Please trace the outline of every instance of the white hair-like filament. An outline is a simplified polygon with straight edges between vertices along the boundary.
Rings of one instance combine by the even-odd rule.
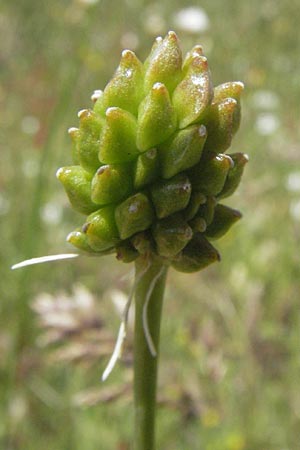
[[[13,270],[25,267],[27,266],[50,262],[61,260],[74,258],[79,256],[79,254],[69,253],[65,254],[49,255],[48,256],[38,257],[32,258],[13,265],[11,268]]]
[[[166,268],[162,267],[158,274],[154,277],[150,284],[145,300],[143,307],[142,316],[144,335],[150,352],[153,357],[157,357],[157,351],[153,342],[153,341],[149,328],[148,318],[147,314],[148,310],[148,306],[154,289],[157,282],[161,276],[162,276],[165,269]]]
[[[136,287],[139,282],[144,275],[148,270],[151,264],[149,263],[140,273],[136,278],[130,293],[123,312],[118,334],[115,346],[113,352],[109,361],[102,375],[101,380],[104,381],[106,380],[112,371],[117,361],[122,355],[123,345],[126,338],[127,332],[127,328],[129,312],[132,301],[135,293]]]

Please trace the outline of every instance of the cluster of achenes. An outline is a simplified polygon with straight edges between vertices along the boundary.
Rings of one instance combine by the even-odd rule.
[[[239,212],[218,202],[232,194],[238,186],[248,156],[241,153],[225,154],[240,123],[240,96],[244,85],[239,82],[228,82],[213,88],[207,60],[202,51],[202,46],[196,45],[183,59],[176,34],[170,31],[165,38],[158,37],[143,65],[131,50],[123,51],[120,63],[112,79],[103,91],[96,91],[92,97],[94,104],[93,109],[85,109],[79,112],[80,126],[69,130],[73,143],[73,156],[75,165],[59,169],[56,176],[63,184],[74,209],[88,216],[83,226],[68,235],[68,241],[81,250],[100,254],[116,252],[118,258],[128,263],[146,252],[152,252],[180,271],[190,272],[199,270],[211,263],[220,259],[219,254],[210,241],[223,235],[241,216]]]

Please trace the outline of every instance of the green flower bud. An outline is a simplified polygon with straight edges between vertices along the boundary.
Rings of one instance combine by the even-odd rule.
[[[142,151],[148,150],[166,140],[176,129],[176,117],[174,109],[171,103],[168,91],[162,83],[155,83],[148,95],[141,104],[138,115],[137,134],[137,147]]]
[[[67,241],[76,247],[80,250],[90,253],[93,253],[93,250],[88,243],[87,239],[87,235],[80,229],[79,229],[72,231],[67,237]]]
[[[186,56],[183,62],[182,70],[185,76],[193,59],[198,56],[203,56],[203,47],[200,45],[196,45],[190,50],[192,51],[187,52]]]
[[[159,151],[163,178],[169,178],[193,166],[199,162],[207,135],[206,128],[202,125],[195,125],[178,132],[170,139],[166,143],[161,145]]]
[[[115,214],[115,208],[111,206],[107,206],[96,211],[87,217],[86,223],[83,225],[82,230],[87,236],[87,242],[90,247],[95,251],[104,251],[113,248],[120,241],[117,227],[116,226],[114,214]]]
[[[72,147],[71,149],[73,162],[78,165],[80,164],[79,157],[79,152],[78,143],[80,135],[79,129],[74,127],[72,127],[68,129],[68,133],[72,141]]]
[[[132,196],[127,199],[122,203],[116,207],[115,213],[115,217],[117,225],[121,239],[126,239],[130,237],[136,233],[140,231],[146,230],[152,223],[154,219],[154,212],[152,207],[146,195],[139,193]]]
[[[91,98],[91,99],[94,103],[93,110],[96,115],[101,117],[105,118],[105,110],[103,98],[104,94],[102,90],[95,90],[92,95]]]
[[[61,181],[65,189],[71,204],[74,209],[79,212],[85,214],[89,214],[99,208],[91,199],[91,178],[93,177],[80,166],[69,166],[67,167],[63,167],[58,170],[56,174],[57,178]]]
[[[214,216],[215,208],[217,204],[217,199],[213,196],[208,196],[206,200],[206,202],[201,204],[195,217],[197,220],[201,218],[201,219],[205,221],[205,229],[201,231],[205,231],[206,227],[210,225],[213,220]]]
[[[99,205],[105,205],[118,202],[127,197],[133,190],[133,186],[131,172],[131,166],[128,164],[118,165],[106,165],[102,166],[98,169],[91,182],[91,198],[93,202]]]
[[[215,197],[211,196],[208,196],[205,202],[202,202],[198,209],[197,213],[195,215],[189,222],[190,225],[194,232],[199,231],[197,232],[204,233],[208,227],[212,222],[214,217],[215,208],[217,203]]]
[[[179,254],[172,260],[172,265],[177,271],[189,273],[198,271],[217,261],[220,261],[220,256],[217,250],[199,233],[196,233],[193,238]]]
[[[79,229],[72,231],[67,237],[67,242],[68,242],[79,249],[80,250],[84,252],[95,254],[95,255],[101,253],[101,255],[108,254],[110,254],[114,252],[114,247],[110,247],[106,250],[102,250],[102,246],[100,251],[92,248],[89,244],[88,241],[89,240],[87,234],[80,229]]]
[[[214,211],[214,215],[212,223],[208,226],[205,232],[206,236],[211,239],[216,239],[222,237],[229,229],[232,225],[242,217],[240,212],[227,206],[221,204],[217,204]]]
[[[78,144],[78,157],[80,165],[86,170],[92,172],[92,173],[99,168],[100,164],[99,157],[98,158],[99,150],[99,143],[101,131],[103,127],[103,120],[96,115],[94,111],[85,109],[79,112],[78,115],[80,122]]]
[[[100,147],[99,158],[102,163],[107,164],[111,164],[122,163],[134,160],[139,153],[135,143],[136,139],[136,118],[130,113],[117,107],[111,107],[106,110],[106,121],[100,141]]]
[[[221,237],[240,216],[238,212],[218,203],[221,198],[230,196],[239,184],[247,158],[243,153],[235,153],[229,156],[223,154],[229,147],[240,122],[240,98],[244,85],[239,82],[227,82],[213,88],[207,60],[200,45],[196,45],[183,59],[175,32],[169,32],[165,38],[157,38],[147,59],[143,64],[131,50],[123,50],[120,63],[112,79],[103,90],[95,90],[92,96],[93,108],[80,111],[78,128],[70,128],[74,166],[64,167],[56,175],[63,184],[72,205],[78,211],[88,216],[83,227],[69,234],[68,241],[82,251],[99,254],[115,253],[120,261],[131,262],[140,255],[149,256],[153,254],[178,270],[189,272],[199,270],[220,259],[218,252],[207,240]]]
[[[249,159],[247,155],[242,153],[237,153],[229,155],[233,161],[234,165],[229,169],[225,183],[222,190],[218,195],[218,198],[222,198],[227,197],[233,194],[237,188],[241,180],[244,169],[245,164],[247,163]]]
[[[233,119],[233,133],[234,135],[239,126],[241,117],[241,107],[240,98],[242,93],[244,89],[244,84],[240,82],[227,82],[215,87],[214,92],[214,96],[212,104],[212,109],[218,109],[222,114],[222,108],[226,114],[226,108],[217,106],[219,104],[227,103],[227,108],[230,112],[230,108],[228,105],[228,100],[233,99],[237,102],[235,105],[234,101],[232,107],[234,110]],[[231,143],[232,135],[231,137],[228,146],[229,147]],[[221,123],[223,120],[217,119]],[[224,147],[221,151],[225,151]]]
[[[160,181],[154,184],[151,190],[151,195],[152,199],[156,212],[158,218],[164,218],[174,213],[184,209],[188,205],[191,193],[191,184],[188,178],[185,174],[179,174],[169,180],[164,181]]]
[[[184,216],[187,221],[188,221],[194,218],[194,217],[197,213],[199,209],[200,205],[205,204],[207,199],[205,195],[199,192],[195,191],[193,191],[191,195],[190,200],[188,205],[185,209],[184,212]]]
[[[212,105],[207,115],[204,119],[204,123],[207,127],[208,135],[205,146],[205,151],[224,152],[230,147],[232,139],[238,129],[240,122],[240,109],[238,101],[232,98],[227,98],[220,102]]]
[[[179,119],[179,128],[181,129],[193,123],[197,122],[201,123],[201,119],[204,115],[207,107],[210,103],[213,97],[213,90],[207,59],[203,56],[198,56],[196,53],[191,59],[186,76],[176,88],[173,94],[173,103]]]
[[[244,89],[244,85],[243,83],[238,81],[239,82],[227,82],[220,85],[214,88],[214,94],[213,103],[219,103],[219,102],[228,98],[232,98],[239,102],[241,94],[242,93]]]
[[[191,169],[189,173],[189,177],[191,181],[194,190],[204,193],[206,195],[216,195],[220,193],[225,183],[226,178],[230,168],[233,166],[233,162],[231,158],[227,155],[221,154],[209,153],[204,155],[199,164],[198,164]]]
[[[134,187],[136,190],[140,189],[156,180],[159,175],[160,165],[158,157],[158,151],[154,148],[138,156],[136,163],[136,166],[134,172]]]
[[[164,39],[158,38],[153,47],[148,59],[145,62],[145,67],[144,88],[146,93],[151,89],[154,84],[158,82],[164,84],[171,93],[180,80],[181,76],[182,56],[177,37],[173,31],[170,31]]]
[[[187,244],[192,238],[193,232],[191,228],[182,218],[179,213],[169,217],[168,217],[157,222],[153,227],[153,236],[155,240],[157,246],[157,250],[158,254],[164,257],[171,258],[178,254]]]
[[[123,50],[120,64],[116,71],[115,75],[105,88],[103,98],[103,106],[104,110],[110,107],[117,107],[126,110],[135,115],[137,115],[138,108],[143,94],[143,65],[132,51],[128,50]]]

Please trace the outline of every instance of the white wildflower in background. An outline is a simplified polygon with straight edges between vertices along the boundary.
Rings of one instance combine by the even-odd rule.
[[[286,183],[286,187],[288,191],[293,192],[300,192],[300,171],[296,171],[289,174]]]
[[[290,209],[289,207],[290,214],[292,218],[293,219],[298,222],[300,222],[300,200],[295,200],[290,203]]]
[[[279,107],[280,105],[280,101],[279,97],[275,92],[266,90],[258,90],[253,94],[252,99],[252,104],[254,108],[262,110],[273,110]]]
[[[21,127],[22,131],[26,134],[32,135],[36,134],[39,130],[40,128],[40,124],[39,119],[34,116],[24,116],[21,122]]]
[[[15,393],[17,394],[13,395],[9,402],[8,407],[8,415],[12,421],[13,425],[18,425],[22,423],[25,417],[28,412],[28,405],[25,398],[19,394]]]
[[[84,5],[88,5],[87,6],[96,4],[100,1],[98,0],[79,0],[79,4],[80,3]]]
[[[50,351],[48,358],[50,362],[63,362],[84,363],[90,365],[97,362],[102,358],[106,358],[112,353],[114,346],[114,338],[113,334],[109,332],[100,311],[97,308],[97,304],[92,294],[83,286],[79,284],[74,286],[73,294],[69,295],[62,293],[55,295],[51,295],[47,293],[43,293],[37,296],[32,304],[32,309],[36,312],[42,332],[38,338],[37,342],[40,347],[47,347]]]
[[[272,113],[263,113],[259,114],[256,120],[255,126],[257,131],[260,135],[266,136],[272,134],[279,128],[280,124],[278,117]]]
[[[27,178],[31,179],[37,176],[39,172],[39,163],[37,159],[28,157],[25,161],[22,162],[22,164],[21,168],[24,176]]]
[[[149,34],[154,35],[160,34],[164,33],[164,31],[166,27],[165,19],[163,17],[161,12],[161,8],[159,4],[150,4],[144,11],[143,19],[142,22],[145,29]]]
[[[69,296],[63,293],[56,296],[45,293],[40,294],[33,302],[32,307],[39,316],[40,320],[42,326],[48,328],[54,328],[63,332],[74,332],[79,329],[83,329],[83,325],[88,326],[98,324],[97,317],[95,314],[95,302],[93,297],[88,290],[81,285],[75,285],[73,291],[73,295]]]
[[[59,224],[62,220],[63,211],[63,207],[55,200],[56,201],[48,202],[42,207],[41,212],[41,217],[44,223],[51,225],[55,225]]]
[[[183,31],[194,33],[204,32],[209,30],[210,26],[210,22],[207,14],[202,8],[198,7],[189,7],[179,10],[174,16],[174,22],[175,26]]]
[[[128,48],[134,51],[138,48],[139,44],[139,38],[137,34],[133,32],[127,31],[129,32],[125,32],[121,37],[120,43],[123,48]]]

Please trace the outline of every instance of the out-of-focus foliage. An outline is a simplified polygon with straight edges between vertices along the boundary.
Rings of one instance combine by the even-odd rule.
[[[85,258],[11,273],[8,266],[27,257],[73,250],[65,243],[65,236],[79,218],[69,207],[55,176],[56,169],[67,162],[70,146],[66,130],[76,121],[76,111],[85,106],[92,91],[104,87],[117,64],[122,48],[131,48],[143,60],[155,36],[175,28],[184,51],[201,42],[210,61],[215,85],[230,79],[242,80],[246,86],[243,102],[243,122],[231,150],[246,152],[251,156],[242,184],[228,205],[239,207],[245,218],[235,227],[234,240],[230,232],[219,242],[223,263],[198,274],[187,275],[170,272],[163,319],[158,424],[158,448],[199,450],[293,450],[298,449],[300,420],[299,365],[300,220],[299,43],[297,32],[300,15],[296,0],[255,0],[248,2],[203,0],[200,8],[182,0],[157,2],[130,0],[18,1],[2,0],[0,12],[0,125],[1,164],[0,183],[1,244],[0,413],[0,447],[6,450],[114,449],[123,450],[130,448],[131,424],[128,358],[112,375],[105,386],[100,384],[100,374],[107,360],[103,356],[117,330],[119,318],[108,291],[113,287],[128,294],[132,279],[129,266],[117,263],[113,257]],[[58,302],[73,295],[75,305],[78,292],[72,288],[80,281],[93,298],[95,322],[92,327],[84,307],[63,313],[51,303],[37,314],[30,307],[40,294],[53,296]],[[80,351],[75,342],[98,355],[93,345],[99,339],[99,358],[83,360],[73,354]],[[39,327],[53,324],[51,331],[64,340],[47,340]],[[97,324],[103,324],[105,333],[100,339]],[[74,365],[74,360],[87,363]],[[103,336],[108,338],[104,348]]]

